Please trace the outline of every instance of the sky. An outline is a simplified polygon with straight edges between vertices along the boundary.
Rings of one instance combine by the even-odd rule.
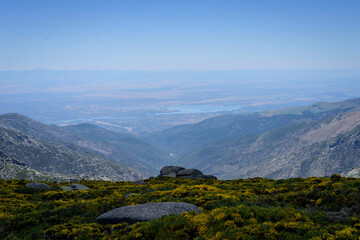
[[[297,0],[287,1],[251,0],[189,0],[174,1],[164,0],[119,0],[115,1],[105,0],[64,0],[60,1],[50,0],[0,0],[0,70],[20,70],[43,69],[70,70],[252,70],[256,69],[275,70],[304,69],[360,69],[360,0]]]

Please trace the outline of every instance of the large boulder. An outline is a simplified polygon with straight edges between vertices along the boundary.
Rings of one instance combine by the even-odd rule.
[[[204,175],[200,170],[196,169],[184,169],[182,170],[177,173],[177,177],[185,178],[189,178],[196,179],[203,178],[204,176]]]
[[[166,166],[161,169],[159,177],[176,177],[192,179],[217,179],[215,176],[211,175],[204,175],[200,170],[196,169],[186,169],[182,167],[178,166]]]
[[[165,215],[169,215],[174,214],[178,215],[184,212],[192,211],[193,210],[199,213],[201,213],[200,209],[196,206],[192,204],[179,202],[160,202],[156,203],[151,203],[122,207],[112,210],[101,215],[95,220],[101,224],[115,224],[119,223],[126,222],[133,224],[137,222],[141,222],[153,220],[157,219]]]
[[[161,169],[160,174],[160,176],[163,176],[176,177],[177,172],[178,172],[184,169],[183,167],[177,166],[165,166]]]
[[[29,182],[31,183],[27,183],[25,186],[29,188],[40,189],[50,189],[52,188],[48,185],[43,183],[37,182]]]
[[[208,179],[215,179],[216,181],[217,177],[213,175],[204,175],[203,178]]]

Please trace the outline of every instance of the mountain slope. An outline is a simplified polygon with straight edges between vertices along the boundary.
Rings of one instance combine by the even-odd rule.
[[[148,175],[150,175],[158,172],[158,168],[167,163],[171,160],[170,156],[165,152],[143,140],[139,138],[129,134],[118,133],[109,131],[91,124],[83,124],[66,127],[60,127],[43,124],[20,114],[13,113],[9,114],[0,115],[0,127],[11,130],[20,132],[32,138],[41,140],[46,142],[50,141],[60,143],[67,143],[94,151],[101,155],[103,155],[111,161],[117,164],[137,169]]]
[[[232,115],[225,115],[208,119],[198,123],[179,126],[160,132],[150,135],[149,138],[154,142],[165,147],[170,152],[179,155],[179,158],[207,144],[214,142],[238,138],[253,134],[261,134],[276,128],[287,126],[304,122],[309,122],[326,118],[335,114],[353,111],[357,111],[360,107],[360,98],[333,103],[316,103],[309,106],[291,108],[250,114]]]
[[[0,179],[24,179],[40,181],[68,180],[72,179],[70,178],[72,177],[63,175],[51,173],[41,172],[29,167],[24,163],[14,159],[8,157],[4,152],[0,151]]]
[[[204,170],[220,177],[229,179],[234,178],[262,177],[273,178],[307,177],[312,176],[323,176],[330,175],[334,173],[341,173],[345,174],[360,166],[360,112],[350,112],[343,114],[338,114],[325,119],[308,123],[302,123],[275,129],[260,135],[250,135],[240,138],[234,140],[222,141],[210,144],[202,148],[187,155],[183,158],[179,160],[185,167],[197,167],[201,166]]]
[[[102,156],[93,151],[79,147],[75,145],[52,141],[44,141],[34,139],[17,131],[0,128],[0,149],[5,157],[12,160],[12,169],[14,169],[14,163],[16,163],[16,170],[33,171],[33,170],[49,174],[53,174],[65,177],[80,178],[89,178],[114,181],[119,180],[133,180],[141,178],[140,174],[134,171],[111,162]],[[5,163],[10,161],[2,161],[2,169],[5,169]],[[14,178],[11,175],[6,178]],[[9,175],[9,170],[6,171]],[[9,168],[10,165],[6,164]]]
[[[133,135],[110,131],[100,127],[90,124],[85,123],[61,128],[80,139],[75,141],[76,145],[77,145],[89,148],[101,153],[119,163],[124,163],[134,168],[139,169],[145,172],[154,174],[157,173],[160,167],[169,163],[170,156],[166,152],[155,146]],[[116,160],[121,158],[121,161]]]

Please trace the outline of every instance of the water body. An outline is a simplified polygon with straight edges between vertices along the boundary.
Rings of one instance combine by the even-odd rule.
[[[131,110],[137,110],[141,109],[158,111],[151,114],[158,115],[184,114],[208,113],[222,112],[225,113],[236,113],[242,109],[242,106],[238,105],[180,105],[178,106],[171,106],[167,107],[161,106],[155,106],[139,107],[129,108],[131,114]],[[102,116],[87,118],[71,119],[63,120],[59,120],[51,122],[51,124],[72,124],[84,122],[91,122],[105,120],[123,120],[140,118],[138,116],[134,116],[130,115],[130,116],[117,117],[115,116]],[[157,112],[162,111],[164,112]]]
[[[185,114],[204,113],[225,112],[236,112],[242,109],[242,106],[236,105],[180,105],[178,106],[171,106],[166,108],[169,112],[159,113],[155,113],[155,115],[172,114]]]

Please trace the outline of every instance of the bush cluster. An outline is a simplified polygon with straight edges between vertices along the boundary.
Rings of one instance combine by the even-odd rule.
[[[48,191],[24,188],[28,181],[20,180],[0,180],[0,239],[10,240],[17,239],[169,239],[311,239],[359,239],[360,233],[360,180],[353,178],[343,178],[337,174],[327,178],[296,178],[285,180],[274,180],[258,178],[227,181],[217,180],[194,180],[163,177],[147,180],[145,185],[136,185],[130,182],[82,181],[77,182],[89,187],[90,191],[80,191],[64,192],[60,187],[66,183],[46,183],[53,188]],[[101,225],[96,223],[96,217],[105,212],[118,207],[153,202],[169,202],[167,201],[184,202],[195,204],[202,210],[201,214],[189,212],[178,215],[165,216],[157,220],[130,225],[126,223],[110,225]],[[128,193],[135,193],[126,198]],[[334,219],[337,214],[342,217]]]

